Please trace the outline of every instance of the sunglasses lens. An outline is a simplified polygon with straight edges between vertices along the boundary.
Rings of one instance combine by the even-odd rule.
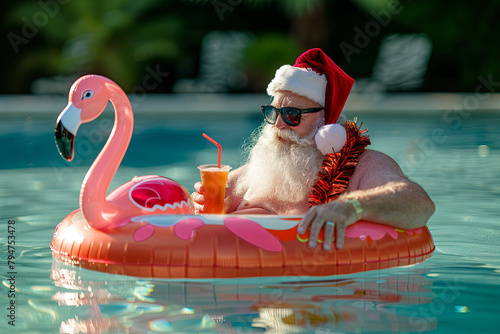
[[[300,110],[298,110],[294,108],[288,108],[284,110],[285,113],[286,123],[293,126],[298,125],[300,122],[300,117],[301,115]]]
[[[270,124],[274,124],[276,121],[278,113],[277,112],[275,108],[271,106],[267,106],[263,108],[264,117],[267,123],[268,122]]]
[[[266,122],[270,124],[275,124],[278,117],[279,113],[281,113],[282,118],[285,123],[290,126],[296,126],[300,124],[301,118],[301,110],[296,108],[290,107],[286,107],[281,109],[277,109],[274,107],[269,105],[267,106],[263,106],[262,109],[264,116]]]

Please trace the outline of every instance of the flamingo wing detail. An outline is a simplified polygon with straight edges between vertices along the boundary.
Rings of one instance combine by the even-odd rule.
[[[398,238],[398,232],[394,227],[375,224],[367,222],[358,222],[355,224],[347,227],[345,232],[345,236],[351,238],[359,238],[364,241],[368,236],[373,240],[378,240],[383,238],[386,234],[390,236],[395,240],[399,239]]]
[[[161,178],[156,178],[139,182],[130,189],[129,196],[131,202],[138,207],[146,211],[152,212],[156,210],[165,211],[169,209],[174,209],[177,207],[181,207],[185,205],[189,206],[189,198],[180,186],[170,180]]]
[[[249,219],[238,217],[229,217],[224,220],[224,224],[233,234],[257,247],[261,248],[268,251],[277,252],[282,250],[281,241],[259,224]]]

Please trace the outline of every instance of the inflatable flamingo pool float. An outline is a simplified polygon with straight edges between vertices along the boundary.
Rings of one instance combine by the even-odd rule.
[[[109,186],[125,154],[133,132],[133,117],[132,108],[126,95],[120,87],[112,81],[104,77],[95,75],[87,75],[77,80],[70,89],[68,104],[58,117],[55,130],[56,143],[62,156],[69,161],[73,160],[74,152],[74,139],[80,125],[94,120],[101,114],[109,101],[113,104],[115,111],[115,123],[109,139],[87,173],[81,188],[80,199],[80,207],[88,224],[94,228],[101,229],[120,225],[127,222],[130,217],[150,214],[154,212],[174,213],[192,213],[192,207],[189,193],[186,189],[174,181],[157,175],[152,175],[137,177],[117,188],[106,197]]]
[[[72,264],[99,271],[145,277],[180,278],[214,278],[261,276],[311,276],[344,274],[418,263],[430,257],[435,247],[427,227],[407,231],[369,222],[357,222],[346,229],[344,248],[326,252],[318,248],[313,250],[307,247],[309,231],[299,235],[296,228],[302,216],[260,216],[194,215],[189,192],[180,184],[168,178],[156,175],[135,177],[106,195],[110,184],[128,147],[133,131],[133,112],[127,96],[117,84],[101,75],[87,75],[78,79],[70,89],[68,104],[58,117],[55,129],[56,143],[60,153],[66,160],[71,161],[74,155],[74,140],[80,125],[94,120],[103,112],[109,100],[113,104],[115,112],[115,124],[107,142],[85,176],[80,193],[80,208],[69,214],[56,228],[51,246],[55,258]],[[324,236],[321,231],[318,242],[322,242]]]

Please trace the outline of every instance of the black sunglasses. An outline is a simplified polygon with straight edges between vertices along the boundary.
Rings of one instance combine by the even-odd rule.
[[[299,126],[301,119],[301,114],[311,113],[315,113],[320,111],[324,109],[323,107],[302,109],[291,107],[276,108],[271,105],[263,105],[261,108],[263,112],[265,121],[270,124],[275,124],[279,114],[281,114],[281,117],[286,124],[290,126]]]

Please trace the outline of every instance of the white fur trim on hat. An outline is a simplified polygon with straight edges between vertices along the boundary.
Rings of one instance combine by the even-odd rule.
[[[274,97],[276,91],[281,90],[287,90],[316,102],[322,106],[325,106],[325,95],[327,83],[327,80],[324,74],[320,74],[310,69],[295,67],[288,65],[283,65],[276,71],[276,75],[267,87],[267,94]]]
[[[315,136],[315,140],[317,147],[324,155],[334,153],[339,153],[345,144],[347,137],[346,130],[342,125],[338,124],[328,124],[321,127],[318,131]]]

